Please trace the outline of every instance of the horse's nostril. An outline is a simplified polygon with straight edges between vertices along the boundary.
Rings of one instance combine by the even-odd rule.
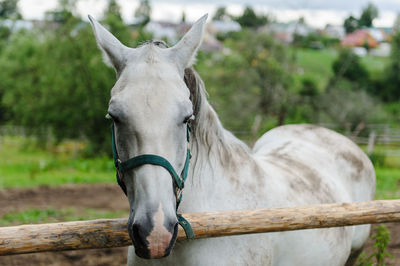
[[[132,240],[135,247],[143,247],[143,249],[146,245],[144,238],[145,240],[145,234],[144,236],[142,231],[141,233],[142,230],[140,230],[140,225],[136,224],[132,224],[130,227],[130,230],[128,230],[130,234],[131,240]]]

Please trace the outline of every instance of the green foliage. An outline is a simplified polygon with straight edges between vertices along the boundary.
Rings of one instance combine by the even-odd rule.
[[[21,34],[16,36],[12,46],[9,46],[0,59],[0,64],[10,66],[1,75],[0,87],[4,88],[4,102],[13,113],[14,121],[29,128],[31,132],[39,136],[49,128],[56,139],[86,137],[92,139],[93,151],[100,151],[105,149],[101,146],[108,142],[106,135],[98,133],[107,131],[108,125],[104,118],[109,96],[109,91],[113,83],[114,75],[111,70],[106,68],[103,64],[92,35],[89,25],[78,23],[67,23],[57,29],[55,33],[47,36],[44,43],[33,35]]]
[[[333,71],[331,66],[333,62],[336,58],[337,54],[335,50],[331,50],[325,49],[321,50],[301,49],[290,49],[292,56],[295,60],[297,70],[294,74],[294,78],[296,79],[297,86],[301,86],[301,81],[305,76],[309,78],[314,80],[319,91],[322,91],[326,86],[329,80],[333,76]]]
[[[385,162],[385,157],[386,157],[384,153],[375,151],[374,153],[368,154],[368,156],[375,167],[384,166]]]
[[[179,20],[183,23],[186,23],[186,14],[183,10],[181,17],[181,20]]]
[[[77,210],[74,208],[66,208],[58,209],[52,208],[40,209],[33,208],[20,211],[14,211],[4,214],[0,219],[0,226],[6,226],[22,224],[26,224],[45,223],[61,221],[74,221],[78,220],[105,219],[125,217],[129,215],[129,213],[124,211],[108,211],[92,209]]]
[[[150,21],[151,13],[151,7],[149,1],[150,0],[140,0],[140,1],[139,5],[135,11],[135,17],[137,20],[137,25],[141,26],[139,27],[143,27]]]
[[[332,65],[333,75],[326,87],[325,93],[321,95],[320,102],[320,108],[325,111],[321,116],[322,121],[330,120],[334,123],[338,125],[340,129],[350,133],[357,128],[369,123],[376,123],[388,121],[389,117],[380,104],[379,99],[370,95],[371,88],[378,83],[371,83],[369,72],[359,57],[350,50],[345,49],[340,51],[339,55]]]
[[[359,28],[359,24],[358,19],[357,20],[354,16],[350,15],[349,17],[344,20],[344,27],[347,34],[350,33],[354,32],[355,30]]]
[[[344,49],[340,51],[338,58],[334,61],[332,66],[334,74],[334,78],[337,79],[343,78],[353,82],[357,82],[360,86],[367,84],[369,80],[369,74],[364,65],[361,64],[360,58],[349,49]]]
[[[346,33],[351,33],[358,29],[365,27],[372,27],[373,25],[373,20],[378,17],[378,11],[377,7],[373,4],[369,3],[362,11],[360,18],[358,19],[351,15],[349,17],[344,20],[344,26]]]
[[[340,39],[328,37],[323,35],[312,32],[305,36],[297,34],[294,34],[293,38],[293,45],[297,47],[305,48],[318,49],[322,49],[326,47],[333,47],[340,43]]]
[[[77,0],[59,0],[59,5],[56,9],[51,11],[47,11],[45,14],[45,19],[51,21],[56,22],[62,24],[64,24],[73,20],[74,20],[73,10],[75,10]]]
[[[392,117],[398,118],[397,119],[397,124],[400,124],[400,100],[396,102],[387,103],[384,105],[385,111],[392,115]]]
[[[105,14],[105,18],[106,17],[110,15],[113,15],[117,17],[122,21],[122,15],[121,17],[120,7],[116,1],[117,0],[108,0],[108,4],[106,8]]]
[[[56,146],[49,146],[47,150],[39,149],[25,139],[18,137],[3,137],[0,155],[0,188],[23,187],[32,187],[44,185],[57,186],[65,184],[76,184],[109,183],[115,184],[115,169],[112,159],[103,157],[89,159],[79,156],[82,147],[80,142],[64,142]],[[380,166],[376,165],[375,169],[377,177],[377,184],[376,199],[395,199],[400,197],[400,157],[391,157],[386,159],[384,165]],[[385,147],[381,146],[375,146],[377,152],[382,153]],[[269,125],[272,120],[267,120],[265,123]],[[269,126],[273,127],[274,123]]]
[[[385,82],[375,77],[371,86],[369,71],[378,72],[373,69],[386,63],[375,59],[360,59],[347,51],[341,53],[333,65],[336,55],[334,50],[315,50],[294,48],[288,49],[269,35],[253,30],[267,22],[267,18],[256,14],[249,6],[238,19],[245,27],[244,31],[225,34],[222,39],[225,49],[209,54],[201,53],[196,67],[204,80],[212,101],[227,128],[246,133],[252,131],[253,137],[276,125],[299,122],[312,123],[338,121],[343,129],[348,123],[363,123],[382,120],[384,111],[365,91],[373,93],[386,87]],[[102,155],[110,152],[109,122],[104,119],[109,98],[109,92],[115,81],[115,72],[103,65],[101,55],[96,46],[90,26],[74,15],[75,0],[61,0],[58,8],[49,17],[48,29],[25,31],[14,33],[4,31],[5,40],[0,42],[0,100],[0,120],[23,126],[30,132],[44,141],[54,138],[56,142],[65,139],[91,140],[86,147],[86,155]],[[109,0],[101,22],[126,45],[132,47],[152,37],[143,31],[143,27],[129,28],[124,24],[117,1]],[[315,43],[321,43],[328,47],[330,41],[318,35],[311,34],[300,40],[299,47],[308,47]],[[149,1],[142,1],[143,13],[150,15]],[[229,15],[221,7],[215,16],[224,19]],[[362,60],[370,60],[367,70]],[[33,177],[37,171],[32,167]]]
[[[300,93],[301,96],[308,97],[313,97],[317,95],[318,95],[318,89],[315,80],[309,77],[305,77],[302,81],[302,85],[299,93]]]
[[[387,120],[388,118],[378,101],[369,95],[365,90],[360,90],[359,84],[342,79],[341,80],[337,80],[319,97],[319,107],[324,111],[320,115],[321,121],[333,123],[337,125],[339,130],[346,132],[353,132],[357,127],[371,123],[379,123]]]
[[[0,19],[21,19],[22,17],[19,10],[18,5],[19,0],[0,0]]]
[[[212,20],[224,20],[228,18],[229,16],[229,15],[226,10],[226,7],[222,6],[223,7],[218,7],[213,17],[212,16]]]
[[[377,178],[376,199],[398,199],[400,196],[400,168],[387,167],[387,166],[383,167],[377,166],[375,169]]]
[[[268,22],[268,18],[266,16],[262,15],[257,15],[254,11],[250,6],[247,6],[244,10],[242,15],[236,18],[235,20],[243,27],[252,28],[256,28],[264,25]]]
[[[290,107],[290,85],[292,81],[289,68],[289,60],[284,47],[278,43],[270,36],[249,30],[230,34],[225,41],[225,45],[229,50],[211,55],[202,54],[196,67],[204,81],[211,96],[210,99],[227,127],[236,131],[250,131],[253,125],[254,117],[258,114],[271,119],[284,120]]]
[[[131,39],[130,33],[131,29],[130,29],[124,24],[120,10],[120,6],[118,4],[115,0],[110,0],[107,7],[105,11],[104,16],[102,23],[108,26],[108,30],[113,33],[113,35],[119,39],[123,44],[127,45],[130,43]]]
[[[0,67],[5,70],[0,72],[0,94],[3,108],[8,109],[14,124],[25,126],[31,134],[35,135],[45,141],[50,137],[55,137],[56,142],[66,138],[91,139],[86,151],[88,155],[110,154],[110,142],[109,121],[104,119],[107,109],[110,90],[115,82],[115,74],[113,70],[105,66],[95,41],[90,25],[72,15],[72,9],[73,1],[66,1],[54,14],[69,14],[52,18],[57,22],[55,30],[41,32],[35,31],[24,31],[13,34],[8,44],[0,54]],[[105,15],[104,23],[125,45],[134,46],[145,38],[150,37],[140,32],[136,32],[136,38],[132,39],[132,30],[127,27],[121,19],[118,6],[111,2]]]
[[[357,266],[373,266],[371,265],[385,266],[385,259],[388,257],[392,258],[393,256],[387,251],[387,247],[390,241],[390,233],[386,226],[384,225],[380,225],[376,227],[376,234],[374,234],[371,238],[375,241],[374,244],[374,252],[369,256],[368,256],[364,253],[360,256],[357,262]]]
[[[378,10],[376,6],[374,4],[370,3],[362,10],[362,13],[358,21],[359,28],[360,27],[372,27],[373,20],[378,17]]]
[[[392,37],[392,42],[390,58],[390,62],[385,72],[385,79],[384,86],[383,90],[379,91],[378,94],[384,101],[389,102],[394,102],[400,100],[400,42],[400,32],[398,32]]]

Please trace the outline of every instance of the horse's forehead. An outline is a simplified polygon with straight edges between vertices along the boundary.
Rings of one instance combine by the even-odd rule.
[[[122,112],[126,113],[145,114],[144,117],[151,115],[166,115],[175,110],[186,112],[186,109],[191,108],[190,93],[179,73],[173,69],[171,65],[167,63],[152,64],[144,62],[126,68],[112,90],[110,105]]]
[[[144,58],[140,58],[140,60],[133,62],[126,66],[115,86],[118,90],[128,89],[132,90],[153,89],[157,88],[174,87],[178,87],[182,86],[183,82],[183,78],[179,74],[177,67],[171,62],[162,58],[159,60],[153,61],[149,61]]]

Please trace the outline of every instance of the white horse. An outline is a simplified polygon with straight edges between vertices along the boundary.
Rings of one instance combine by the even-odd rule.
[[[289,125],[276,128],[263,135],[251,149],[223,128],[215,112],[208,102],[202,80],[191,67],[202,38],[207,15],[195,22],[190,31],[174,46],[168,49],[163,42],[151,41],[136,48],[129,48],[123,45],[94,19],[90,18],[98,45],[117,73],[117,81],[111,91],[108,114],[114,120],[116,148],[122,161],[143,154],[154,154],[166,158],[178,174],[183,170],[186,158],[187,134],[186,123],[192,123],[190,146],[193,157],[178,213],[282,207],[340,202],[366,201],[374,199],[375,187],[375,175],[373,167],[366,155],[352,142],[345,137],[327,129],[310,125]],[[145,164],[119,175],[126,187],[130,208],[128,228],[134,245],[129,248],[128,265],[339,265],[352,264],[368,238],[370,225],[226,237],[175,242],[177,233],[176,184],[168,171],[159,165]]]

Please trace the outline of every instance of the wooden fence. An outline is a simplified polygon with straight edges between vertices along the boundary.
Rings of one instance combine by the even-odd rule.
[[[339,227],[352,225],[394,222],[400,222],[400,200],[384,200],[364,202],[327,204],[312,206],[253,210],[231,211],[199,213],[191,213],[182,215],[191,223],[196,238],[202,238],[283,231],[318,228]],[[131,245],[127,229],[127,219],[104,219],[99,220],[72,222],[4,227],[0,227],[0,255],[10,255],[36,252],[115,247]],[[183,230],[179,227],[178,241],[186,238]]]

